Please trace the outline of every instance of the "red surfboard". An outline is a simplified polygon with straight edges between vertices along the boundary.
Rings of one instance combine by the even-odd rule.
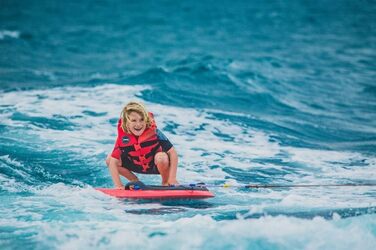
[[[142,189],[135,188],[127,189],[121,189],[99,188],[95,189],[108,195],[119,198],[140,199],[200,199],[211,198],[215,195],[209,191],[206,187],[200,186],[174,186],[170,187],[162,186],[143,186]]]

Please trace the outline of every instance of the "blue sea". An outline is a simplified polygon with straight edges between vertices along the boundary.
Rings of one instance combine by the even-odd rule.
[[[164,0],[50,1],[0,0],[0,249],[293,249],[376,249],[376,2],[372,0],[270,0],[265,1],[223,0],[188,1]],[[113,187],[112,181],[104,161],[116,138],[116,124],[123,106],[131,100],[142,101],[155,116],[157,124],[174,145],[179,155],[178,179],[181,184],[204,182],[217,197],[204,200],[125,200],[112,198],[96,191],[95,187]],[[138,176],[147,184],[161,184],[160,176]],[[248,185],[285,185],[289,188],[244,188]],[[300,187],[296,185],[318,185],[311,187]]]

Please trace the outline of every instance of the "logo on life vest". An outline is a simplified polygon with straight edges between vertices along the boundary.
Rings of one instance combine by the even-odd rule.
[[[127,144],[130,140],[131,139],[127,136],[123,136],[122,138],[122,142],[123,144]]]

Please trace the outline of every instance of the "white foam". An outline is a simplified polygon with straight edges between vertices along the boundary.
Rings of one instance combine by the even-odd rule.
[[[8,37],[11,38],[17,38],[15,39],[19,38],[20,34],[20,32],[18,31],[5,30],[1,30],[0,33],[0,40],[2,40]]]
[[[95,249],[123,248],[126,244],[127,248],[160,249],[214,249],[253,249],[262,246],[267,248],[302,249],[345,249],[349,247],[353,249],[372,249],[376,242],[376,238],[370,229],[376,226],[375,214],[344,219],[340,219],[336,214],[331,222],[318,217],[310,220],[283,216],[272,217],[268,216],[255,219],[244,219],[240,216],[233,220],[226,221],[216,221],[209,215],[184,216],[169,214],[169,216],[152,214],[127,214],[123,210],[152,209],[164,208],[159,203],[143,204],[133,204],[129,202],[125,202],[103,195],[90,187],[80,188],[59,183],[35,191],[35,195],[12,200],[2,209],[3,215],[0,219],[0,225],[10,225],[17,229],[17,233],[23,234],[38,232],[32,236],[32,240],[44,245],[48,248],[65,249]],[[213,215],[229,211],[239,211],[248,207],[244,205],[234,204],[229,204],[222,206],[216,206],[207,211],[203,210],[201,214],[209,213]],[[258,206],[249,207],[250,213],[262,213],[268,205],[262,204]],[[145,242],[154,243],[146,246]]]
[[[356,180],[371,181],[376,179],[374,170],[376,158],[353,152],[321,150],[283,146],[277,141],[270,139],[270,135],[260,130],[254,130],[245,125],[234,123],[229,120],[219,120],[212,114],[219,111],[182,108],[145,102],[148,109],[154,113],[159,127],[173,143],[180,157],[178,175],[179,179],[182,183],[232,181],[236,185],[242,185],[224,169],[228,167],[244,172],[253,171],[272,183],[281,181],[274,176],[258,170],[278,171],[287,174],[279,176],[286,183],[321,184],[342,183],[352,179]],[[49,150],[55,149],[75,153],[81,158],[91,159],[95,156],[104,155],[111,151],[116,135],[116,124],[110,124],[109,119],[118,119],[122,106],[131,100],[140,100],[141,92],[150,86],[105,84],[97,87],[64,87],[49,89],[0,93],[2,104],[7,105],[8,110],[0,114],[3,124],[14,127],[28,127],[33,129],[22,130],[25,135],[39,138],[34,146]],[[239,192],[235,189],[226,189],[216,190],[224,199],[249,200],[257,198],[287,207],[302,204],[317,207],[326,202],[334,206],[350,204],[355,199],[363,205],[370,202],[371,196],[361,196],[367,189],[358,190],[354,189],[346,191],[339,189],[315,189],[265,190],[254,193]],[[76,127],[72,130],[64,130],[32,125],[29,121],[12,120],[12,115],[15,111],[31,117],[40,117],[52,119],[65,119]],[[364,166],[345,168],[352,162],[363,162]],[[160,182],[159,177],[143,176],[147,181]],[[270,161],[264,163],[259,159],[273,159],[280,163],[274,164]],[[163,130],[167,126],[177,126],[172,130]],[[98,159],[96,164],[101,165],[104,159]],[[96,112],[93,116],[88,112]],[[326,194],[328,198],[319,196]],[[234,113],[237,117],[243,115]]]
[[[0,170],[2,170],[0,174],[0,181],[1,189],[7,190],[8,192],[12,192],[28,191],[33,188],[22,182],[17,181],[14,176],[21,177],[22,180],[28,181],[33,177],[30,175],[31,169],[15,159],[13,159],[8,155],[2,155],[0,158]]]
[[[328,221],[318,218],[307,220],[281,216],[275,217],[263,217],[259,219],[241,219],[229,221],[216,221],[208,216],[197,216],[190,218],[182,218],[175,221],[161,221],[157,223],[151,219],[146,223],[136,222],[129,218],[118,221],[106,221],[106,223],[100,223],[94,218],[89,221],[81,221],[75,224],[54,222],[41,224],[41,230],[37,237],[42,240],[46,238],[53,239],[54,247],[61,249],[76,249],[97,248],[101,249],[110,248],[123,248],[125,244],[129,248],[141,247],[145,249],[174,249],[178,246],[182,249],[245,249],[258,248],[262,246],[269,248],[296,249],[372,249],[376,243],[376,237],[368,231],[368,227],[375,226],[374,216],[367,216],[338,221]],[[145,242],[153,242],[149,245],[145,245]]]
[[[0,157],[0,161],[4,161],[7,164],[14,165],[12,166],[22,167],[23,165],[23,164],[16,160],[9,157],[11,156],[7,155],[1,155]]]

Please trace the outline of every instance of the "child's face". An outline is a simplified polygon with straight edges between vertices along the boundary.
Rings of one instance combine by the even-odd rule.
[[[136,136],[140,136],[144,131],[146,128],[146,122],[143,118],[142,116],[135,112],[131,112],[128,116],[129,120],[127,122],[127,127],[130,132]]]

